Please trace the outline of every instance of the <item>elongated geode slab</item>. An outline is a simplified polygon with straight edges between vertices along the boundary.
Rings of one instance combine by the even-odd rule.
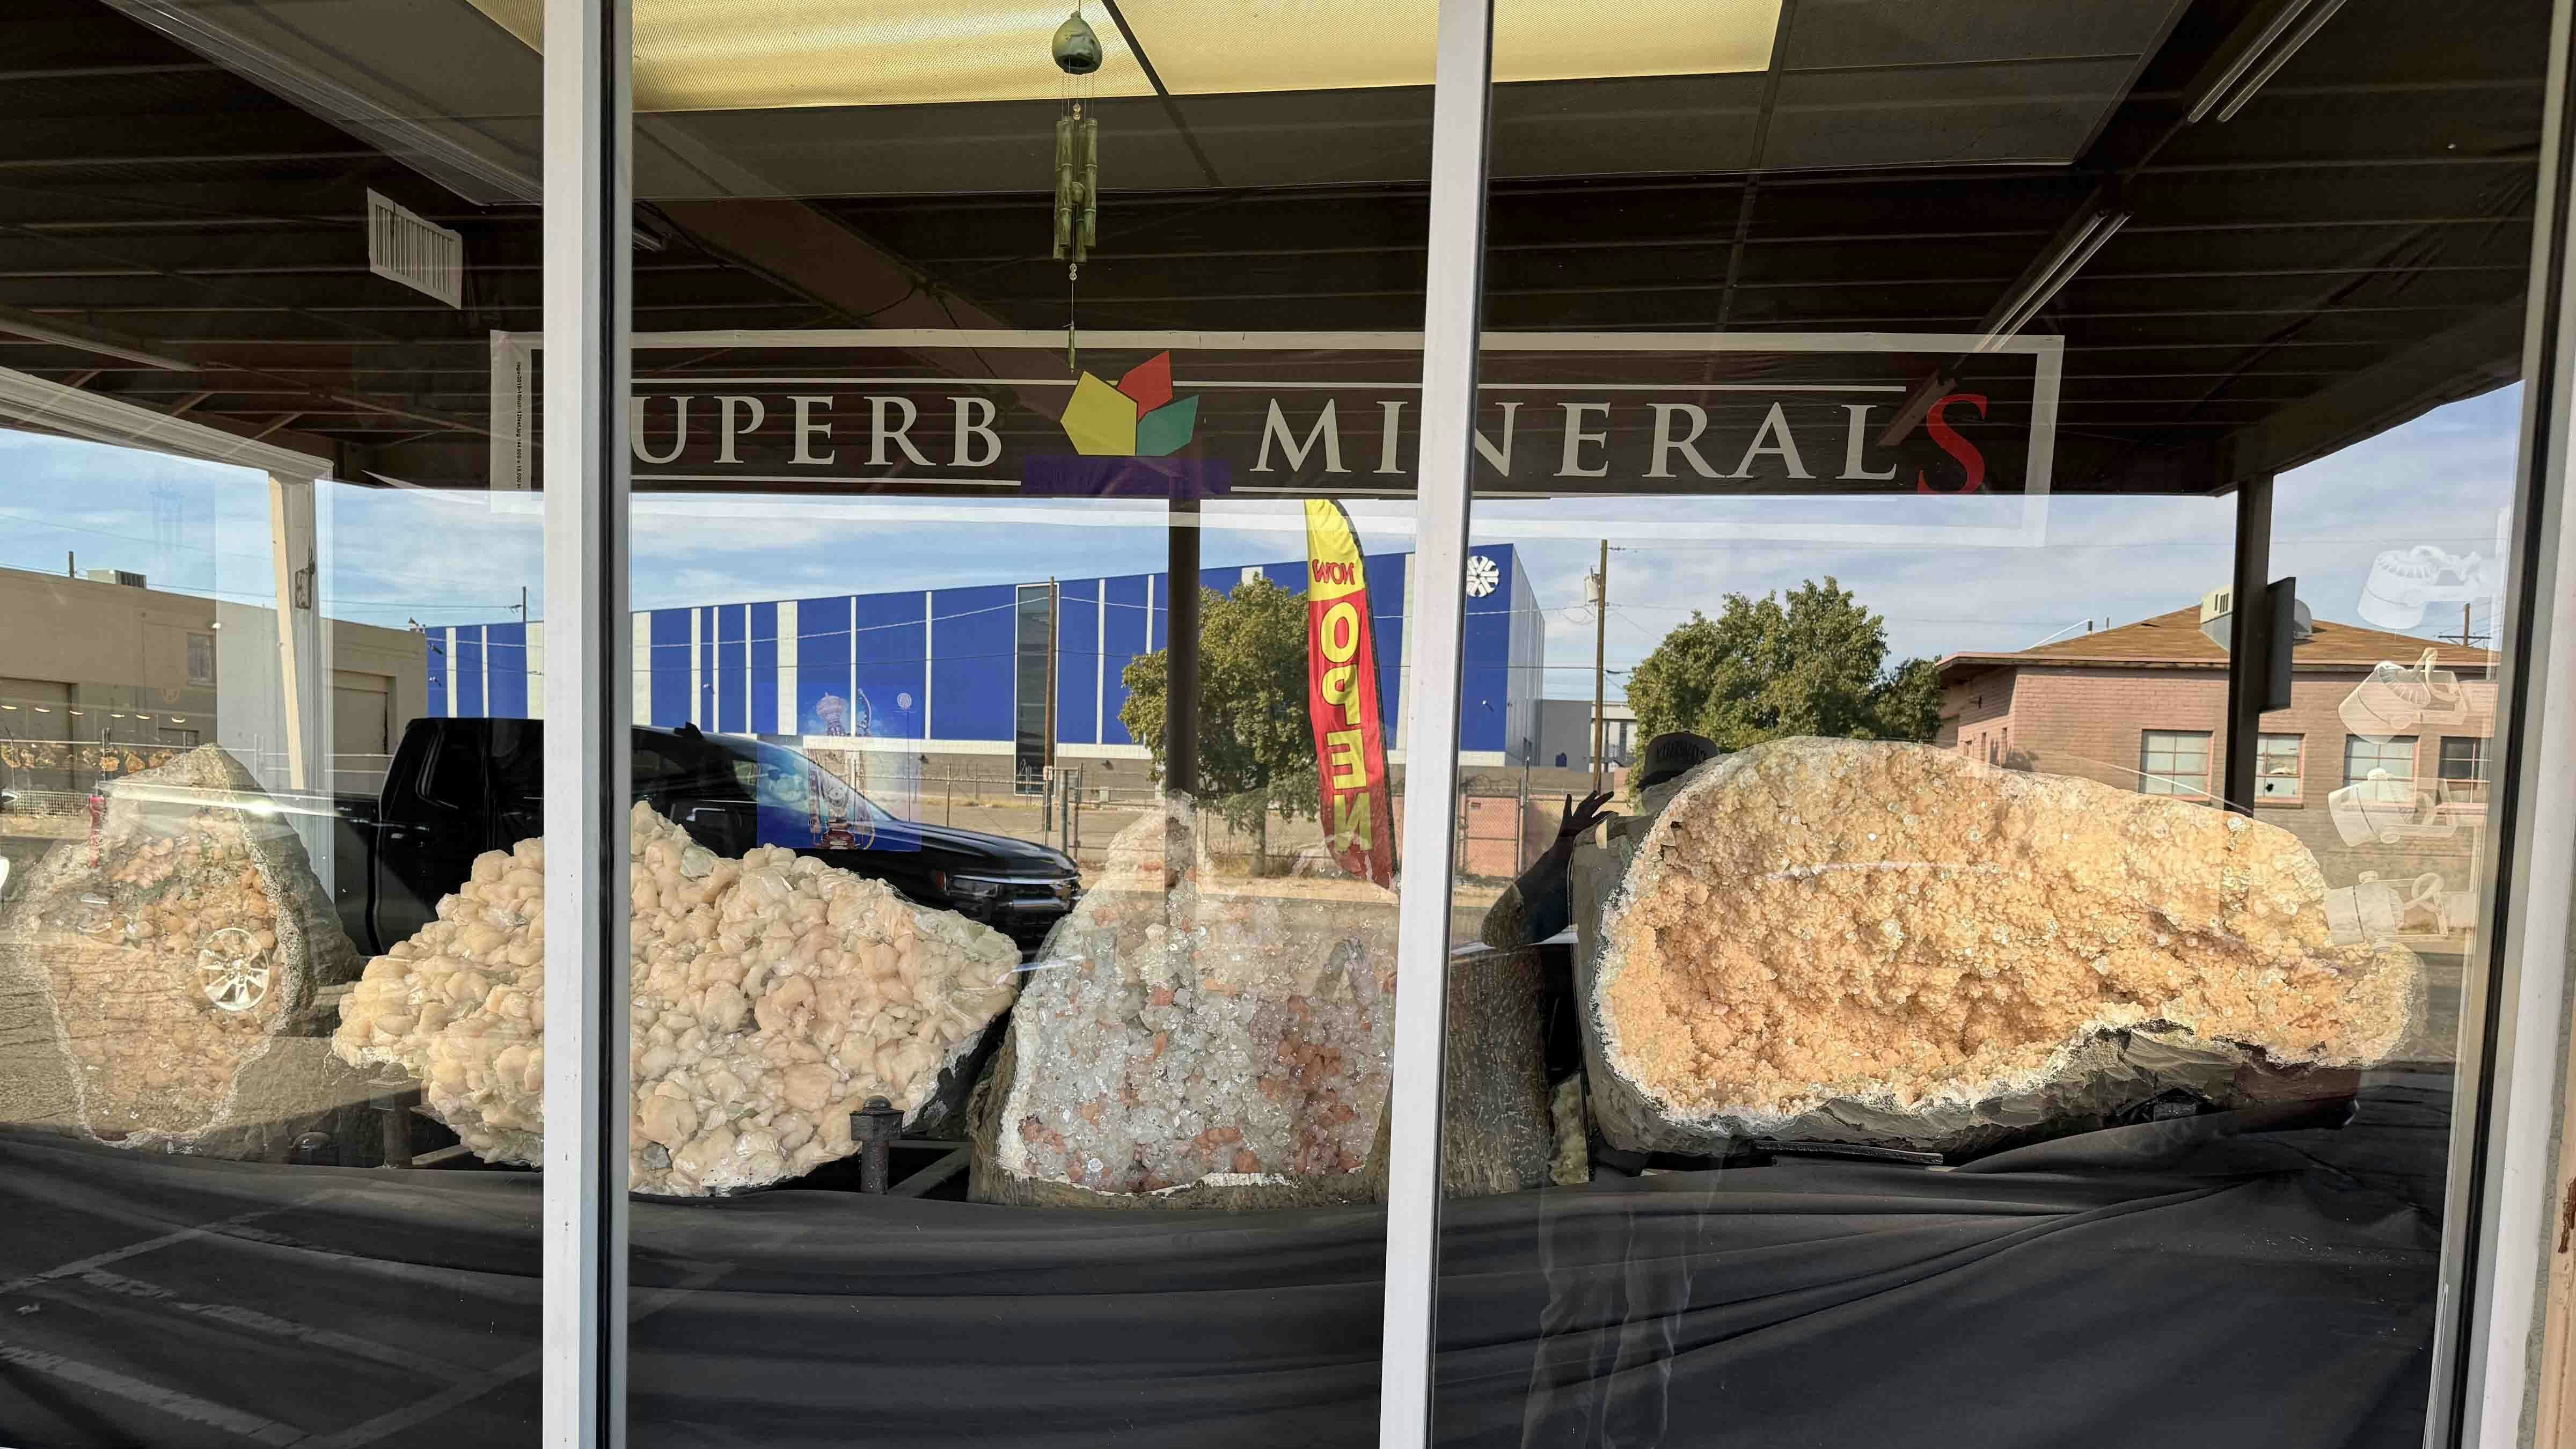
[[[2355,1067],[2386,1060],[2407,1036],[2424,991],[2421,962],[2396,945],[2331,945],[2318,864],[2290,832],[2188,800],[2129,792],[2093,781],[1995,769],[1948,750],[1906,744],[1796,738],[1757,746],[1702,767],[1645,833],[1603,918],[1585,999],[1598,1071],[1594,1106],[1615,1141],[1666,1150],[1712,1150],[1728,1138],[1781,1135],[1957,1147],[2058,1116],[2098,1113],[2165,1086],[2225,1083],[2240,1065]]]

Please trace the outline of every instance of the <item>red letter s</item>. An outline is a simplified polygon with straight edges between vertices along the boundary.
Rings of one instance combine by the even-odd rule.
[[[1965,469],[1965,485],[1951,494],[1981,492],[1986,468],[1981,453],[1946,422],[1945,410],[1953,402],[1973,403],[1982,421],[1986,413],[1988,399],[1982,395],[1952,393],[1945,396],[1933,405],[1926,419],[1927,430],[1935,443]],[[1926,475],[1918,469],[1918,494],[1940,494],[1944,492],[1930,487]]]

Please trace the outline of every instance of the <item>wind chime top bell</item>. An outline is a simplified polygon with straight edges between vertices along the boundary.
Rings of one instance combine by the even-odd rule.
[[[1059,69],[1072,76],[1089,75],[1099,70],[1103,62],[1103,52],[1095,31],[1082,17],[1078,9],[1054,33],[1051,46],[1052,56]]]

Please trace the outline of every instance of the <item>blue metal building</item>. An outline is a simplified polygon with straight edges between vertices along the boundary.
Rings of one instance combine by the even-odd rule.
[[[1134,575],[655,609],[634,614],[634,712],[638,722],[777,737],[831,737],[932,754],[1042,756],[1049,666],[1047,618],[1053,602],[1054,738],[1059,759],[1147,757],[1119,719],[1127,663],[1167,643],[1168,575]],[[1471,551],[1459,748],[1466,765],[1520,765],[1535,746],[1544,681],[1544,622],[1516,548],[1496,544]],[[427,713],[433,716],[534,717],[542,704],[543,624],[511,621],[430,629]],[[1383,554],[1364,558],[1377,634],[1381,702],[1398,752],[1413,597],[1413,555]],[[1203,586],[1225,592],[1255,575],[1302,593],[1306,564],[1292,561],[1202,570]]]

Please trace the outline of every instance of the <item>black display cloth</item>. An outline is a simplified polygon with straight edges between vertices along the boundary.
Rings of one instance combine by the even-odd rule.
[[[2435,1291],[2442,1083],[2425,1077],[2375,1088],[2350,1128],[2259,1133],[2246,1113],[2120,1128],[2003,1154],[1954,1171],[1813,1158],[1451,1203],[1445,1220],[1437,1413],[1440,1443],[1485,1446],[1661,1445],[2348,1449],[2416,1444],[2421,1432]],[[1384,1214],[1370,1210],[1118,1214],[779,1190],[706,1204],[634,1203],[632,1426],[637,1445],[913,1444],[1291,1446],[1374,1444]],[[530,1174],[277,1167],[148,1156],[23,1133],[0,1133],[0,1442],[26,1449],[140,1445],[505,1446],[534,1438],[540,1314],[539,1181]]]

